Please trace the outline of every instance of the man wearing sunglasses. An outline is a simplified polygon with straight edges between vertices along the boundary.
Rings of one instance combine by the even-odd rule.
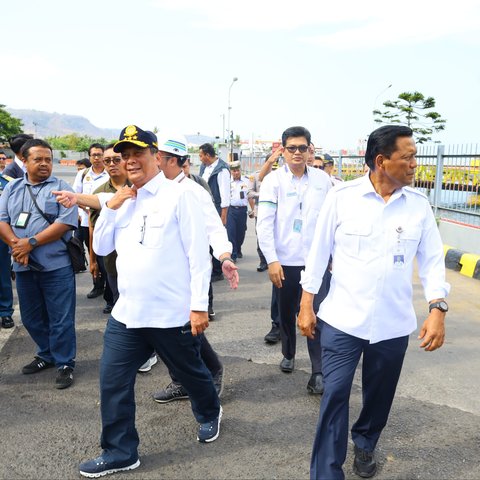
[[[324,172],[307,166],[307,160],[310,152],[311,138],[310,132],[305,127],[295,126],[284,131],[282,135],[282,153],[285,164],[265,177],[261,185],[258,210],[257,233],[260,247],[267,261],[269,276],[274,286],[279,308],[282,349],[283,358],[280,364],[281,371],[288,373],[293,372],[296,349],[296,315],[298,310],[301,291],[300,274],[304,267],[307,254],[310,248],[317,217],[326,195],[331,186],[328,176]],[[315,332],[315,338],[307,340],[310,358],[312,363],[312,374],[306,388],[310,393],[320,394],[324,391],[321,372],[320,341],[320,330]]]

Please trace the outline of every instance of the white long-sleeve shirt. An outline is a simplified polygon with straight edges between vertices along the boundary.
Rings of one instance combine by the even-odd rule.
[[[313,237],[316,221],[328,190],[332,187],[329,177],[325,172],[307,166],[306,172],[301,178],[295,177],[286,164],[266,176],[261,184],[256,228],[259,245],[268,263],[279,261],[282,266],[304,266]]]
[[[218,259],[222,253],[232,253],[232,245],[229,241],[226,229],[222,223],[211,197],[207,190],[194,181],[188,178],[181,172],[173,181],[177,182],[184,188],[193,192],[200,203],[205,219],[206,230],[209,243],[213,250],[213,255]]]
[[[317,293],[331,254],[333,258],[331,287],[327,297],[320,306],[318,316],[327,323],[348,334],[374,343],[411,334],[416,328],[416,318],[412,302],[412,288],[413,260],[417,258],[418,270],[427,301],[448,296],[450,285],[446,283],[442,241],[428,200],[423,194],[409,187],[397,190],[386,203],[375,191],[367,173],[364,177],[334,187],[328,194],[317,223],[311,249],[301,281],[303,289],[311,293]]]
[[[179,183],[182,187],[193,192],[200,203],[205,222],[206,230],[209,243],[213,250],[213,254],[215,258],[219,259],[220,255],[232,252],[232,244],[229,242],[227,232],[213,203],[212,198],[208,191],[199,184],[185,176],[183,172],[181,172],[173,181]],[[109,199],[113,197],[114,193],[102,193],[97,194],[99,200],[102,208]]]
[[[127,200],[118,210],[111,210],[105,205],[102,209],[94,231],[93,248],[98,255],[106,255],[115,249],[118,255],[117,262],[119,298],[112,312],[115,319],[123,323],[129,328],[141,328],[145,327],[166,328],[183,326],[188,321],[191,310],[207,311],[211,266],[204,218],[198,200],[192,192],[169,180],[160,173],[138,190],[136,198]]]

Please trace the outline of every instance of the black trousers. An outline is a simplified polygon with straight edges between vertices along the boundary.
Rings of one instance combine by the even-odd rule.
[[[282,353],[285,358],[290,359],[294,358],[296,353],[296,320],[300,302],[302,290],[300,283],[300,275],[305,266],[282,266],[285,278],[282,288],[278,288],[274,287],[278,304],[282,347]],[[307,345],[312,368],[312,374],[318,374],[322,373],[321,341],[321,330],[317,319],[316,331],[314,340],[307,338]],[[319,292],[322,292],[323,298],[316,295],[319,299],[318,304],[326,297],[325,289],[323,282]]]

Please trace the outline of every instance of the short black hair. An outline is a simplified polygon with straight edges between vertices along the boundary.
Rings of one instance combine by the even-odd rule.
[[[413,137],[413,130],[407,126],[401,125],[385,125],[373,131],[370,135],[367,142],[367,146],[365,154],[365,162],[372,172],[375,170],[375,158],[380,154],[388,158],[395,152],[397,139],[399,137]]]
[[[4,154],[8,159],[8,156],[6,152],[4,150],[0,149],[0,154]]]
[[[287,139],[293,137],[305,137],[307,141],[307,145],[310,145],[311,141],[311,135],[309,131],[305,128],[300,126],[294,126],[285,130],[282,134],[282,144],[285,148]]]
[[[103,153],[105,149],[105,148],[102,144],[98,143],[93,143],[89,146],[88,151],[89,157],[92,148],[98,148],[102,150]]]
[[[83,158],[81,159],[76,161],[76,165],[79,166],[79,165],[83,165],[87,168],[91,167],[91,163],[89,159],[87,158]]]
[[[13,152],[18,156],[24,144],[29,140],[35,138],[31,135],[21,133],[23,134],[18,134],[11,137],[8,141]]]
[[[34,147],[39,147],[48,148],[53,154],[51,146],[45,141],[41,139],[35,139],[31,138],[33,139],[27,140],[23,145],[20,151],[20,155],[25,159],[27,159],[29,154],[30,149]]]
[[[203,143],[199,148],[203,153],[212,157],[215,157],[216,154],[213,145],[209,143]]]
[[[109,149],[113,148],[116,142],[111,143],[107,144],[104,148],[104,151]]]

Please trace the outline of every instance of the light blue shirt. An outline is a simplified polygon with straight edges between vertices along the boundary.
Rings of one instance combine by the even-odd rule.
[[[26,175],[9,183],[5,188],[0,198],[0,222],[8,223],[18,238],[29,238],[48,228],[49,224],[43,217],[35,206],[25,185],[30,184],[32,193],[36,198],[37,204],[52,222],[70,225],[74,230],[78,224],[78,207],[68,209],[57,203],[55,197],[51,192],[55,190],[65,190],[72,191],[71,187],[64,181],[53,176],[41,183],[32,186]],[[29,256],[44,267],[44,271],[51,271],[71,265],[65,244],[60,240],[36,247]],[[15,224],[21,212],[30,212],[30,217],[25,228],[16,227]],[[29,271],[29,268],[14,262],[13,266],[16,272]],[[72,233],[68,232],[63,236],[66,241],[71,237]]]

